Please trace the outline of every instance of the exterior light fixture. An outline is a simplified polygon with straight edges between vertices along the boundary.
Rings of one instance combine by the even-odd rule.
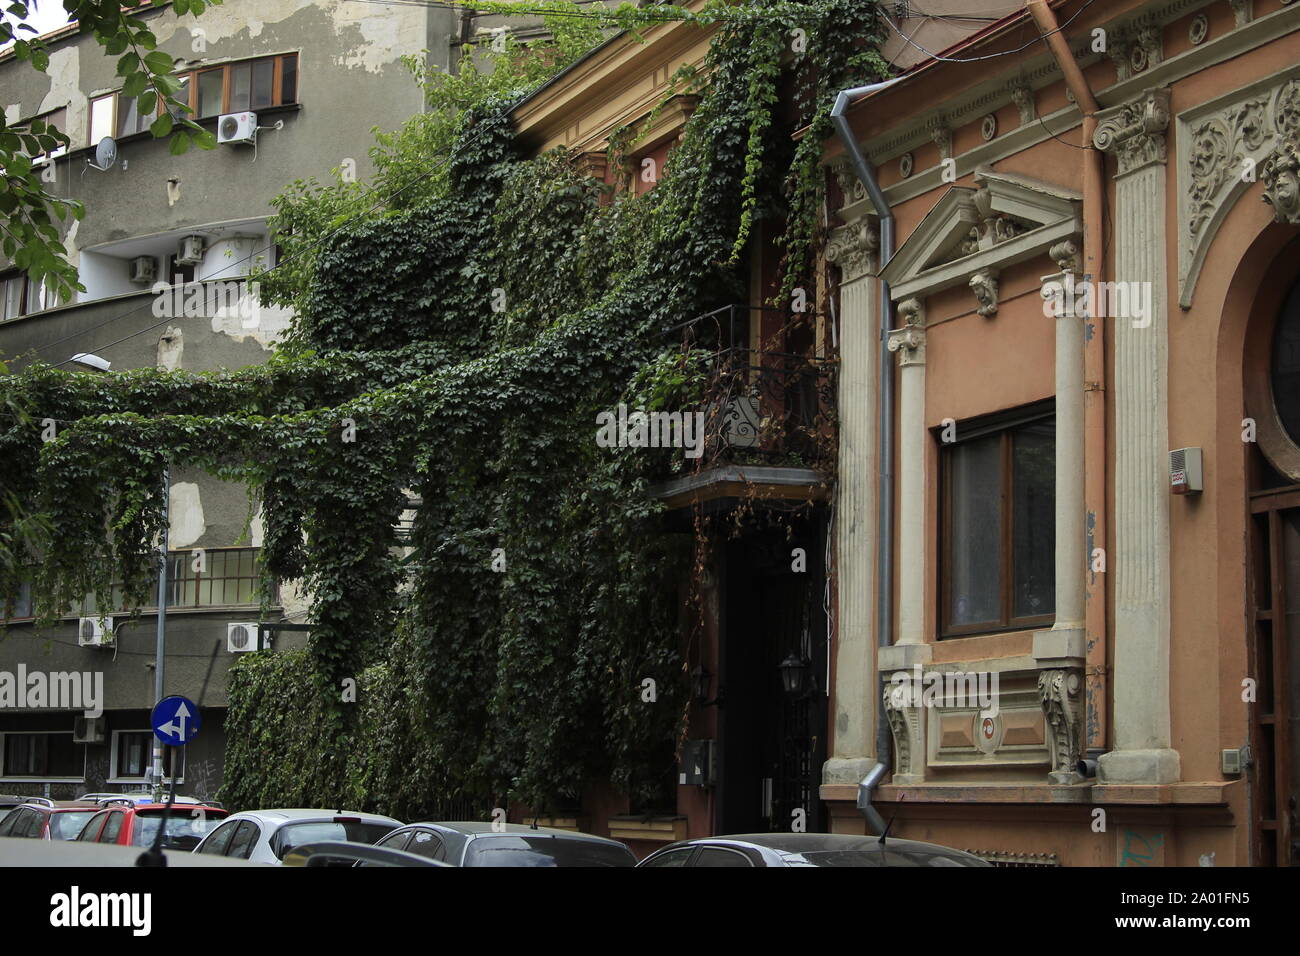
[[[791,698],[798,698],[806,692],[809,668],[808,662],[796,653],[792,651],[778,667],[781,673],[782,687],[785,694]]]
[[[70,361],[91,369],[98,371],[105,372],[109,371],[111,367],[111,362],[97,355],[90,353],[77,353],[71,357]]]
[[[712,676],[711,672],[702,663],[696,665],[690,672],[694,702],[702,705],[709,701],[709,692]]]

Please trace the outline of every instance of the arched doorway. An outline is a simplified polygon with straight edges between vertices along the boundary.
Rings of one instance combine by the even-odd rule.
[[[1300,493],[1300,278],[1279,285],[1274,290],[1262,289],[1247,331],[1244,376],[1247,421],[1243,425],[1243,439],[1251,441],[1248,469],[1251,555],[1248,602],[1251,613],[1250,668],[1256,683],[1256,698],[1251,707],[1251,747],[1253,758],[1251,785],[1253,859],[1259,865],[1300,865]]]

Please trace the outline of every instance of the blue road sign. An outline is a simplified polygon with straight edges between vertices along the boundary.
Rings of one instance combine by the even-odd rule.
[[[193,702],[181,696],[169,696],[160,701],[153,709],[151,715],[151,724],[154,734],[163,744],[171,746],[181,746],[189,742],[199,731],[201,724],[198,708]]]

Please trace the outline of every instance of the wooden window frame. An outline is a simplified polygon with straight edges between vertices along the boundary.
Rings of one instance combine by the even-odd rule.
[[[188,96],[185,103],[190,110],[186,117],[200,123],[205,119],[211,120],[230,112],[231,90],[231,68],[247,64],[250,68],[250,105],[252,96],[252,67],[257,63],[267,61],[272,62],[272,104],[261,108],[267,110],[287,106],[299,105],[298,95],[301,90],[301,59],[299,50],[272,55],[239,59],[215,65],[199,67],[178,73],[177,79],[189,79]],[[222,70],[222,88],[221,107],[218,112],[207,117],[198,118],[198,78],[200,74]],[[293,57],[296,61],[295,99],[290,102],[282,102],[283,86],[283,60]],[[120,109],[121,89],[90,97],[92,101],[111,96],[111,129],[115,138],[139,135],[148,130],[117,136]],[[153,114],[155,118],[162,114],[163,104],[160,100],[156,105]],[[94,147],[97,143],[91,142],[89,146]]]
[[[938,638],[942,640],[1037,629],[1055,623],[1056,607],[1051,613],[1018,617],[1014,615],[1014,446],[1012,435],[1022,426],[1045,420],[1055,421],[1055,398],[1014,409],[980,417],[958,425],[959,440],[941,444],[939,457],[940,491],[938,531],[939,535]],[[999,539],[1001,576],[999,599],[1000,612],[997,620],[955,625],[950,621],[953,576],[952,561],[953,469],[950,462],[951,453],[963,444],[991,436],[999,436],[1000,479],[998,495],[1001,526]],[[936,435],[943,429],[933,429]]]

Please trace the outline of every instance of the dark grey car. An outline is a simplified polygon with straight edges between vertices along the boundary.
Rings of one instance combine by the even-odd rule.
[[[637,865],[644,868],[673,867],[984,867],[992,865],[969,853],[928,843],[890,838],[882,844],[879,837],[813,833],[756,833],[703,838],[678,842],[652,853]]]
[[[625,845],[615,840],[579,832],[518,824],[495,824],[487,822],[430,822],[410,824],[393,831],[377,842],[376,846],[405,851],[455,866],[482,867],[634,867],[636,858]]]

